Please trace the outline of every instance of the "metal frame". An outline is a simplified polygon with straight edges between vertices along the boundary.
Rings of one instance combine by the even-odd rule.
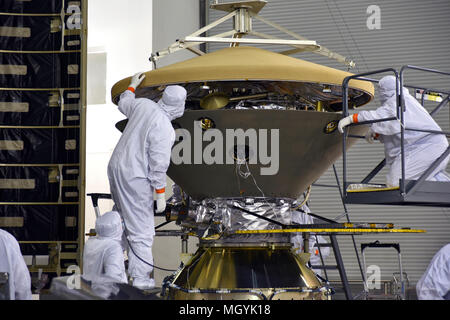
[[[62,22],[61,29],[61,36],[64,40],[64,36],[72,32],[81,32],[81,49],[77,50],[64,50],[64,41],[62,41],[60,51],[28,51],[0,50],[0,53],[61,53],[80,53],[80,87],[72,88],[0,88],[0,90],[35,91],[58,91],[60,94],[60,101],[61,115],[64,111],[63,92],[70,90],[80,90],[80,124],[75,126],[64,126],[62,116],[58,126],[15,126],[1,125],[0,129],[11,129],[15,128],[28,129],[68,129],[72,128],[79,129],[80,134],[79,141],[79,155],[80,159],[79,163],[69,164],[0,164],[0,166],[31,167],[52,166],[59,168],[62,176],[61,168],[65,166],[79,167],[78,184],[79,200],[76,202],[62,202],[60,197],[59,202],[0,202],[1,205],[78,205],[78,237],[77,241],[19,241],[20,244],[57,244],[58,247],[63,243],[76,243],[78,246],[76,253],[64,253],[58,254],[58,266],[54,269],[48,268],[43,271],[60,273],[66,271],[60,267],[61,259],[76,259],[81,269],[82,267],[82,257],[85,239],[85,207],[85,178],[86,166],[85,162],[86,154],[86,114],[87,96],[86,92],[87,88],[86,78],[87,74],[87,26],[88,0],[81,1],[81,31],[68,31],[65,27],[65,18],[70,14],[65,11],[65,4],[68,0],[63,0],[60,13],[44,14],[34,14],[1,12],[0,15],[23,16],[33,16],[40,17],[45,16],[60,17]],[[30,272],[38,272],[30,267]],[[62,178],[60,182],[60,189],[63,184]]]
[[[81,128],[80,133],[80,163],[79,186],[80,197],[79,202],[79,218],[78,225],[79,229],[78,250],[78,262],[81,272],[83,269],[83,260],[82,258],[84,249],[85,237],[85,202],[86,174],[86,135],[87,97],[87,39],[88,33],[87,29],[88,17],[88,0],[82,0],[81,17],[82,21],[81,28],[81,41],[82,45],[81,62],[81,77],[80,81],[81,91],[81,97],[80,124]]]
[[[401,287],[400,298],[405,301],[406,295],[406,290],[403,276],[404,274],[403,269],[401,252],[400,248],[400,244],[396,243],[379,243],[379,241],[376,241],[372,243],[361,243],[361,253],[363,257],[363,267],[366,271],[366,261],[364,251],[368,248],[393,248],[397,251],[399,264],[400,277]],[[364,280],[364,289],[366,300],[369,295],[369,289],[367,283],[366,273],[364,272],[363,278]]]
[[[450,137],[450,132],[433,130],[427,130],[405,127],[405,123],[404,114],[405,108],[402,90],[400,88],[405,87],[427,91],[432,91],[448,95],[430,114],[432,116],[441,110],[444,105],[450,101],[450,93],[440,90],[428,89],[415,86],[404,85],[404,72],[409,69],[450,76],[450,73],[432,69],[409,65],[404,65],[398,73],[395,69],[391,68],[353,75],[345,78],[342,85],[343,91],[343,117],[348,116],[348,87],[350,80],[355,79],[366,81],[377,82],[379,81],[365,77],[371,75],[389,72],[394,73],[396,79],[397,115],[396,117],[387,118],[369,121],[365,121],[351,124],[350,126],[372,124],[372,123],[388,121],[399,121],[401,125],[400,127],[401,143],[401,177],[399,187],[399,194],[391,197],[389,204],[433,205],[433,201],[424,201],[422,196],[415,200],[414,196],[419,190],[424,191],[431,187],[432,182],[425,182],[428,176],[450,153],[450,147],[437,159],[433,162],[427,170],[422,174],[418,180],[413,180],[407,181],[405,177],[405,162],[404,135],[405,131],[409,131],[426,132],[432,134],[442,134]],[[346,127],[343,134],[343,170],[344,198],[347,203],[355,203],[349,200],[349,196],[347,192],[347,187],[350,183],[347,182],[347,168],[346,141],[348,137],[353,138],[364,138],[364,137],[349,135]],[[381,170],[385,165],[385,158],[360,182],[363,183],[369,183]],[[450,206],[450,198],[444,189],[442,201],[438,201],[440,197],[435,197],[438,206]],[[360,195],[358,203],[364,203],[364,196]],[[378,196],[387,194],[385,193],[377,192]],[[396,189],[395,191],[389,191],[390,194],[397,193]],[[450,192],[450,188],[446,191]]]
[[[63,251],[63,245],[79,245],[79,241],[17,241],[21,244],[44,244],[48,245],[49,254],[48,252],[49,261],[47,265],[38,265],[34,263],[27,266],[30,273],[56,273],[58,277],[63,273],[67,272],[67,268],[62,268],[60,263],[64,260],[77,260],[78,252],[67,251]]]
[[[322,55],[339,62],[352,69],[355,65],[355,62],[316,43],[316,41],[309,40],[281,26],[258,15],[258,13],[267,2],[263,0],[256,1],[241,1],[230,3],[219,3],[217,1],[208,8],[225,11],[229,11],[226,15],[212,22],[189,35],[181,39],[177,39],[175,42],[165,49],[152,53],[149,59],[156,70],[156,62],[163,57],[180,50],[186,49],[198,55],[202,55],[206,52],[193,47],[200,46],[203,50],[207,49],[205,45],[212,42],[219,43],[229,43],[231,47],[237,46],[241,43],[254,44],[261,44],[286,45],[293,48],[279,53],[289,55],[301,52],[308,51]],[[262,33],[253,30],[252,23],[253,18],[294,38],[294,40],[287,40]],[[213,36],[199,36],[208,32],[213,28],[229,20],[233,20],[233,29]],[[201,2],[200,7],[200,11],[206,14],[208,10],[205,5]],[[255,39],[241,39],[247,35],[258,37]],[[224,6],[229,6],[225,9],[224,10]]]
[[[342,203],[344,210],[344,214],[339,216],[334,220],[338,220],[344,216],[345,216],[348,223],[350,223],[350,220],[347,207],[344,201],[341,185],[339,179],[335,165],[333,163],[333,170],[335,177],[336,181],[336,185],[327,185],[313,184],[313,186],[325,187],[332,188],[338,188],[339,193]],[[354,298],[351,293],[349,286],[349,282],[346,275],[342,259],[341,257],[342,268],[344,275],[344,280],[342,280],[342,276],[340,273],[341,281],[344,286],[344,291],[348,300],[349,295],[352,299]],[[362,264],[359,256],[355,239],[354,235],[352,233],[351,237],[357,260],[360,271],[364,280],[364,273]],[[323,260],[320,248],[322,246],[328,246],[326,245],[322,245],[318,244],[322,265],[324,265],[324,260]],[[331,246],[333,247],[334,245],[338,246],[337,239],[330,239],[332,241]],[[324,270],[325,276],[328,282],[328,276],[325,268]]]

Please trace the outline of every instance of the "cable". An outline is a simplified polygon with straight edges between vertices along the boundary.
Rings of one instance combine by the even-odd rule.
[[[268,205],[277,218],[278,218],[278,213],[274,210],[274,206],[267,202],[266,197],[264,193],[257,183],[255,178],[249,169],[247,160],[238,158],[237,160],[236,158],[236,174],[240,176],[245,179],[249,177],[251,177],[255,186],[261,194],[266,205]],[[245,172],[241,171],[241,166],[242,164],[246,164],[245,165],[247,172]],[[240,182],[239,177],[237,177],[238,181],[238,186],[240,190]]]
[[[186,269],[187,274],[186,278],[187,280],[187,284],[189,288],[190,286],[190,270],[201,258],[206,252],[207,251],[203,251],[196,259],[196,260],[190,263],[189,264]]]
[[[308,188],[305,196],[304,199],[301,204],[294,208],[294,210],[296,210],[300,208],[305,204],[306,204],[309,198],[311,191],[311,184]]]
[[[124,225],[124,229],[125,237],[127,241],[128,245],[135,256],[144,263],[156,269],[162,270],[163,271],[174,272],[177,270],[168,269],[159,267],[152,264],[148,262],[143,259],[138,255],[136,253],[131,245],[129,240],[128,239],[127,229],[125,221],[122,216],[122,221]],[[98,207],[98,203],[96,202],[99,198],[103,198],[101,197],[97,198],[98,194],[88,194],[92,199],[94,208]],[[160,227],[164,225],[169,222],[166,222],[156,227],[155,229]],[[117,206],[115,204],[114,209],[114,210],[119,211]]]
[[[369,69],[363,55],[362,54],[357,44],[357,43],[352,35],[351,31],[346,22],[343,16],[341,11],[338,6],[335,0],[334,0],[334,4],[340,15],[343,22],[356,48],[361,58],[362,59],[367,71],[369,71]],[[359,73],[359,69],[357,66],[358,71]]]
[[[330,8],[327,1],[325,0],[325,3],[332,18],[333,22],[334,23],[339,34],[350,58],[353,60],[355,60],[351,52],[348,47],[344,37],[343,36],[338,25]],[[359,68],[357,64],[356,67],[359,74]]]
[[[177,270],[162,268],[154,265],[148,262],[143,259],[138,255],[136,253],[131,245],[131,244],[128,238],[127,229],[126,224],[124,219],[122,219],[123,222],[125,227],[124,229],[125,237],[127,241],[128,245],[133,253],[139,260],[148,265],[156,269],[158,269],[164,271],[173,272],[177,271]]]

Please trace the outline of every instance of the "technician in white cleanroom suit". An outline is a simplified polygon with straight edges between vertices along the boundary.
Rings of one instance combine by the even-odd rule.
[[[319,249],[316,245],[316,243],[326,243],[325,239],[322,236],[311,233],[310,235],[309,242],[310,264],[313,266],[322,266],[322,261],[320,255],[321,253],[323,261],[329,256],[330,252],[330,247],[324,247],[320,248],[320,254]],[[305,203],[300,209],[292,212],[292,216],[291,221],[297,224],[315,224],[312,216],[307,214],[311,212],[308,206]],[[302,233],[291,233],[291,241],[293,248],[296,253],[300,253],[304,252],[304,242]],[[321,269],[313,269],[316,274],[320,275],[322,274]]]
[[[416,285],[416,291],[419,300],[450,300],[450,243],[443,247],[435,254],[426,271]]]
[[[164,91],[161,99],[157,103],[145,98],[135,98],[134,91],[146,76],[142,73],[137,73],[132,79],[128,89],[121,94],[118,105],[119,109],[128,119],[126,127],[113,153],[108,166],[108,174],[112,196],[117,210],[124,219],[126,235],[130,245],[128,252],[129,264],[128,271],[133,280],[133,285],[139,288],[149,288],[154,287],[154,280],[150,275],[153,269],[152,245],[154,236],[153,191],[156,191],[157,213],[164,212],[166,205],[165,193],[166,179],[166,172],[170,163],[171,149],[175,140],[175,132],[170,122],[183,115],[187,91],[181,86],[168,86]]]
[[[445,135],[405,130],[404,135],[405,167],[405,179],[417,180],[435,160],[443,154],[449,144]],[[386,160],[389,171],[386,178],[388,186],[398,186],[402,175],[401,164],[401,140],[400,129],[401,123],[396,120],[373,123],[366,136],[367,142],[372,143],[376,138],[384,144]],[[379,93],[381,106],[373,111],[363,111],[341,119],[338,125],[338,129],[342,133],[344,127],[352,123],[388,118],[397,116],[396,99],[396,78],[392,76],[385,76],[379,82]],[[422,105],[403,87],[402,92],[404,99],[405,110],[404,115],[405,127],[415,129],[443,131]],[[425,179],[431,181],[450,181],[450,177],[444,172],[449,160],[449,156]]]
[[[10,300],[32,300],[31,285],[31,280],[29,272],[20,250],[19,242],[8,232],[0,229],[0,272],[8,272],[9,282]]]
[[[110,291],[108,287],[114,283],[127,283],[127,280],[124,261],[124,251],[121,244],[123,231],[121,218],[117,211],[109,211],[97,218],[95,228],[97,236],[89,238],[85,245],[83,255],[83,278],[92,282],[92,287],[95,293],[106,298],[109,296]]]

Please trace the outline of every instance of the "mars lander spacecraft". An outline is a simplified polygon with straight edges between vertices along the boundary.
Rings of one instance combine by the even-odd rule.
[[[184,86],[188,93],[185,115],[173,122],[177,135],[168,175],[176,184],[177,188],[171,200],[167,217],[178,221],[183,230],[200,238],[199,249],[185,265],[166,281],[165,297],[171,299],[327,299],[329,292],[307,266],[308,253],[297,255],[291,249],[289,232],[272,232],[291,223],[291,211],[299,207],[301,195],[340,157],[342,150],[342,137],[336,129],[342,107],[342,82],[350,73],[290,57],[294,53],[308,51],[323,55],[352,67],[354,62],[263,18],[258,14],[267,1],[241,1],[212,4],[210,8],[226,12],[225,16],[176,42],[166,49],[152,54],[150,59],[154,64],[166,55],[184,49],[194,52],[198,57],[147,72],[144,80],[135,95],[158,101],[165,86],[175,84]],[[357,80],[350,83],[348,99],[351,107],[356,108],[371,101],[374,93],[373,84]],[[253,19],[257,19],[287,34],[294,40],[280,39],[254,31],[252,24]],[[230,31],[213,36],[199,36],[227,20],[232,20],[234,28]],[[227,43],[229,47],[210,53],[205,53],[196,48],[200,43]],[[120,81],[112,88],[112,100],[116,103],[129,82],[128,78]],[[252,44],[283,45],[290,47],[285,52],[274,52],[251,46]],[[352,134],[363,134],[367,128],[362,126],[352,128]],[[116,124],[123,131],[127,121]]]
[[[185,49],[196,53],[197,57],[147,72],[144,81],[136,91],[136,97],[144,97],[157,101],[166,85],[179,84],[187,89],[186,111],[182,117],[172,122],[177,134],[168,175],[177,186],[166,213],[168,220],[176,220],[187,234],[199,236],[199,249],[186,264],[165,282],[165,297],[171,299],[326,299],[329,292],[306,265],[309,257],[308,253],[298,255],[292,251],[289,239],[291,232],[273,232],[291,224],[291,212],[300,206],[302,195],[342,154],[342,137],[336,129],[342,110],[342,82],[350,73],[290,57],[294,53],[308,51],[323,55],[352,67],[355,63],[258,15],[267,1],[241,1],[212,4],[210,8],[226,12],[225,16],[176,42],[164,50],[153,53],[150,59],[156,66],[158,60],[171,53]],[[348,100],[351,108],[357,108],[373,100],[374,89],[371,83],[355,80],[350,82]],[[252,25],[254,18],[287,34],[294,40],[280,39],[255,31]],[[232,20],[234,28],[230,31],[213,36],[199,36],[228,20]],[[229,47],[210,53],[205,53],[196,48],[200,43],[227,43]],[[117,82],[112,89],[112,101],[117,104],[120,94],[127,88],[130,77]],[[251,44],[284,45],[290,48],[282,52],[274,52],[251,46]],[[352,134],[362,135],[367,129],[364,125],[350,129]],[[126,120],[115,125],[120,130],[126,129]],[[348,148],[357,140],[349,139]]]
[[[171,122],[176,133],[168,176],[175,182],[173,196],[169,199],[165,215],[167,222],[176,221],[180,228],[176,235],[181,236],[183,253],[187,252],[187,237],[194,236],[199,238],[199,249],[171,275],[164,279],[160,295],[165,299],[211,299],[215,300],[242,299],[258,300],[263,299],[330,299],[330,288],[318,278],[309,265],[309,241],[311,233],[328,235],[338,267],[345,291],[347,281],[335,235],[339,233],[349,234],[366,230],[377,232],[395,232],[392,225],[357,225],[350,223],[338,223],[310,213],[315,219],[313,224],[298,224],[292,222],[293,213],[304,208],[311,186],[330,166],[368,130],[367,125],[351,126],[343,137],[336,129],[343,112],[360,107],[370,102],[375,94],[372,82],[351,78],[351,73],[291,57],[294,53],[311,52],[336,60],[348,68],[354,67],[355,62],[258,15],[268,1],[256,0],[221,3],[217,1],[209,7],[225,12],[224,16],[188,36],[181,38],[164,50],[152,53],[150,60],[154,66],[136,90],[136,96],[159,101],[166,86],[177,84],[188,90],[184,116]],[[181,50],[189,50],[198,56],[190,59],[157,69],[158,59]],[[290,40],[282,39],[254,30],[252,22],[256,19],[285,34]],[[112,88],[112,101],[117,104],[131,77],[118,81]],[[302,234],[305,251],[299,254],[293,250],[290,240],[292,233]],[[232,30],[211,36],[201,36],[225,21],[232,21]],[[207,53],[197,47],[206,43],[224,43],[226,48]],[[274,52],[253,45],[287,46],[286,51]],[[120,131],[126,130],[127,119],[115,124]],[[404,232],[421,232],[422,230],[400,230]],[[346,290],[347,299],[352,295]]]

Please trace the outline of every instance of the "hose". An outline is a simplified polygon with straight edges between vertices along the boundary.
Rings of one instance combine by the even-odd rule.
[[[304,199],[301,204],[300,204],[296,207],[293,209],[296,210],[302,207],[308,200],[310,196],[311,190],[311,184],[308,188],[305,196]]]
[[[127,241],[129,247],[135,256],[142,262],[156,269],[162,270],[163,271],[174,272],[177,270],[168,269],[160,267],[159,267],[148,262],[141,258],[134,250],[128,238],[127,229],[125,221],[125,219],[121,220],[123,221],[125,227],[124,229],[125,237]]]

